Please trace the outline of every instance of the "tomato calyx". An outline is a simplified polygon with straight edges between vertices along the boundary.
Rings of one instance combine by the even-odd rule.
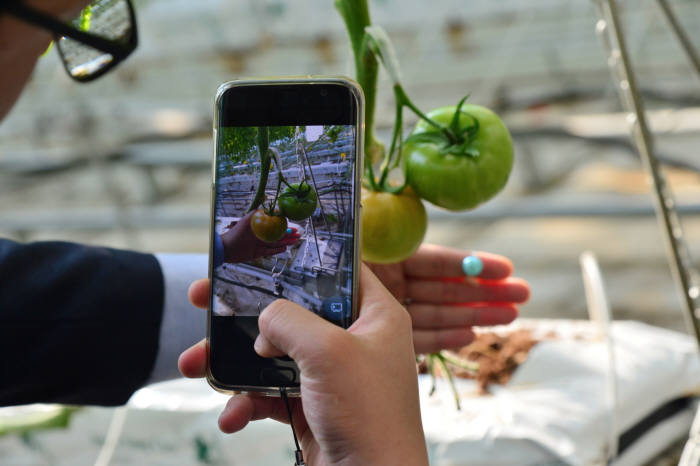
[[[459,117],[465,139],[461,146],[453,147],[446,141],[441,141],[440,136],[416,139],[429,142],[406,143],[402,156],[402,165],[408,185],[423,199],[439,207],[454,211],[462,211],[474,208],[490,199],[503,189],[511,171],[513,160],[513,147],[510,135],[502,120],[488,108],[479,105],[469,104],[462,107]],[[435,109],[428,113],[429,117],[447,127],[451,126],[455,116],[456,106],[446,106]],[[413,129],[413,134],[420,135],[426,132],[431,132],[433,128],[421,119]],[[475,125],[472,116],[478,119],[479,131],[466,127]],[[478,157],[470,157],[471,148],[478,149]],[[462,156],[447,152],[452,150],[466,155]]]
[[[297,221],[306,219],[312,215],[316,209],[318,204],[318,197],[316,192],[311,185],[304,180],[299,183],[287,184],[288,187],[279,195],[278,202],[279,207],[283,214],[291,220]]]
[[[310,185],[305,181],[303,181],[297,185],[299,186],[287,184],[289,192],[293,193],[297,198],[302,199],[306,198],[309,194],[312,189]]]
[[[396,83],[394,87],[396,114],[390,149],[385,155],[380,168],[380,178],[376,180],[370,163],[368,163],[365,184],[367,188],[373,191],[382,191],[398,194],[406,187],[405,181],[401,186],[396,187],[389,184],[388,177],[390,171],[400,166],[404,144],[434,144],[442,155],[448,154],[475,158],[480,155],[479,150],[473,144],[480,130],[480,123],[477,117],[461,109],[469,95],[462,98],[456,107],[449,124],[445,125],[434,120],[420,110],[408,97],[400,83]],[[405,139],[402,138],[403,126],[403,107],[408,108],[428,125],[428,129],[412,135]],[[471,121],[464,122],[463,116],[467,116]]]
[[[266,203],[262,203],[258,209],[264,212],[267,216],[272,217],[284,217],[284,215],[276,205],[276,203],[268,203],[266,206]]]
[[[479,120],[474,116],[461,110],[462,106],[469,96],[465,96],[458,104],[451,120],[450,124],[447,128],[437,125],[441,129],[436,129],[414,134],[405,139],[404,143],[429,143],[437,145],[443,154],[451,154],[460,156],[479,157],[479,151],[471,145],[478,133],[480,128]],[[463,114],[471,118],[473,124],[465,125],[461,124],[460,119]],[[426,118],[421,118],[425,121],[434,126],[434,122]]]

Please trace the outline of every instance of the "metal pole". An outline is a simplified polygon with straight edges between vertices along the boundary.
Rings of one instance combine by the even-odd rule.
[[[642,160],[643,165],[652,183],[656,211],[662,227],[672,272],[682,298],[686,322],[700,346],[700,304],[698,300],[700,289],[696,284],[697,273],[694,269],[688,250],[685,244],[680,221],[675,210],[675,201],[662,173],[660,165],[654,153],[653,137],[647,122],[643,102],[639,93],[635,75],[628,53],[615,0],[596,0],[600,18],[596,26],[597,30],[608,53],[608,64],[615,79],[622,103],[626,110],[630,112],[628,116],[632,131],[632,137]]]
[[[667,0],[657,0],[660,7],[685,52],[699,77],[700,79],[700,57],[697,52],[682,26],[675,15]]]

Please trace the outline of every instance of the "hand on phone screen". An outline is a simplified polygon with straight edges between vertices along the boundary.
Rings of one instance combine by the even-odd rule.
[[[298,242],[300,235],[295,228],[291,228],[282,239],[274,242],[266,242],[255,236],[251,228],[251,218],[255,212],[250,212],[237,222],[233,222],[229,225],[229,229],[221,235],[222,242],[224,247],[224,262],[233,263],[249,261],[262,257],[266,257],[284,252],[288,246],[293,245]]]

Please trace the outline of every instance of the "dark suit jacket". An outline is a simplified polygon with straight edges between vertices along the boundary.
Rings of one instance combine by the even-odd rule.
[[[41,242],[26,244],[0,239],[0,406],[40,402],[76,404],[117,405],[125,403],[131,394],[146,381],[153,367],[157,351],[163,304],[163,277],[158,262],[153,255],[61,242]]]

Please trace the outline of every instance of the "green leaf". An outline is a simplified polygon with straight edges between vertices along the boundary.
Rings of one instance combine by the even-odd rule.
[[[379,26],[373,25],[365,28],[366,37],[371,51],[377,56],[387,72],[391,80],[394,85],[400,84],[401,80],[398,60],[392,44],[384,29]]]
[[[331,143],[335,143],[337,140],[342,130],[342,126],[337,125],[333,125],[331,126],[328,125],[324,126],[324,132],[326,136]]]
[[[217,131],[217,152],[223,155],[227,155],[229,160],[234,164],[239,164],[245,162],[249,163],[257,161],[257,129],[254,127],[220,127]],[[268,127],[269,141],[278,144],[281,140],[293,139],[295,130],[295,126],[285,126],[281,127]]]

